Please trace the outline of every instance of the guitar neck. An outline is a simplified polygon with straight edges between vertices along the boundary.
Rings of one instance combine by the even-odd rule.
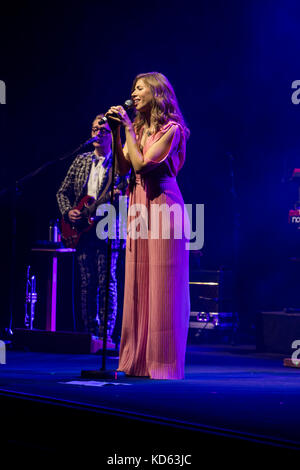
[[[99,205],[100,205],[109,201],[110,199],[110,194],[109,192],[102,196],[87,207],[87,209],[89,213],[90,216],[94,214],[96,211]]]

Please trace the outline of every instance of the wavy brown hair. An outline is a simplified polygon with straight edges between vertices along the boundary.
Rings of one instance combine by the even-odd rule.
[[[143,73],[136,76],[133,83],[131,93],[134,89],[138,80],[142,79],[145,83],[151,89],[153,97],[152,103],[151,116],[156,132],[166,123],[171,120],[179,123],[182,127],[186,138],[189,138],[190,132],[185,123],[184,119],[180,110],[174,90],[167,78],[163,74],[156,72],[152,72],[148,73]],[[137,112],[134,122],[134,124],[137,134],[145,123],[145,116],[143,113]]]

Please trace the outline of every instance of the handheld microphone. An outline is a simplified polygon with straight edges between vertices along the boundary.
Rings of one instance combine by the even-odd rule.
[[[127,99],[123,105],[123,108],[126,110],[131,109],[133,106],[133,101],[129,99],[128,100]],[[99,120],[98,123],[99,126],[104,124],[108,122],[107,116],[106,118],[105,116]]]
[[[99,140],[99,138],[97,135],[93,137],[84,142],[80,147],[83,147],[88,145]],[[126,100],[122,107],[126,110],[131,109],[133,106],[133,101],[129,99],[130,100]],[[98,122],[98,124],[99,126],[104,124],[108,122],[108,121],[107,117],[103,116]]]

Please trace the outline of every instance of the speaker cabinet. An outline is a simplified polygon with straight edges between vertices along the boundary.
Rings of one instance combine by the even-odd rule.
[[[277,311],[273,312],[261,312],[257,314],[256,331],[257,338],[256,341],[256,347],[258,352],[280,353],[289,356],[291,356],[294,350],[291,346],[295,340],[300,340],[300,313],[290,313],[283,311]]]

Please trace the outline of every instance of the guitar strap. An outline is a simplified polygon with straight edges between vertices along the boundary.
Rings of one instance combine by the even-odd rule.
[[[102,199],[108,193],[110,185],[111,185],[112,181],[112,165],[109,169],[108,177],[106,185],[102,192],[101,191],[101,196],[97,199],[96,203]]]

